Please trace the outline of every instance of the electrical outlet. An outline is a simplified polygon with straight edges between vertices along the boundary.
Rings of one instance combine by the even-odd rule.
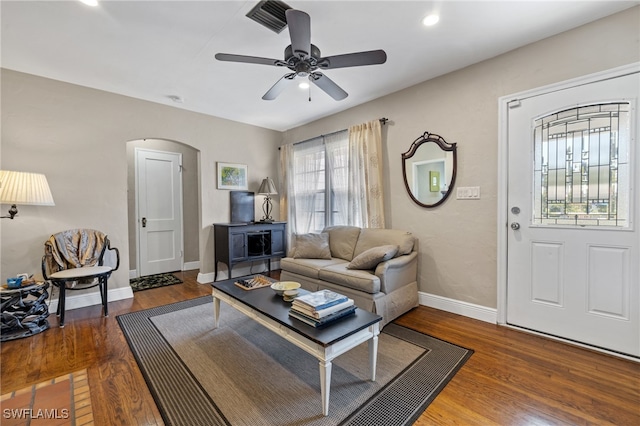
[[[459,187],[457,188],[456,197],[458,199],[480,199],[480,187]]]

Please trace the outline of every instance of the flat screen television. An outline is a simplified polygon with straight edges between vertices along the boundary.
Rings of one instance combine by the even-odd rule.
[[[231,223],[251,223],[255,221],[255,209],[254,192],[246,191],[230,191],[230,197]]]

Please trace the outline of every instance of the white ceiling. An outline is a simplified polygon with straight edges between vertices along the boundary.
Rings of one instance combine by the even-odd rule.
[[[244,16],[259,1],[103,1],[95,8],[76,1],[1,1],[1,63],[2,67],[173,106],[281,131],[307,123],[581,25],[636,5],[639,1],[590,0],[586,1],[318,1],[284,1],[291,7],[305,11],[311,16],[311,41],[327,56],[383,48],[389,57],[386,64],[324,71],[327,75],[350,94],[344,101],[335,101],[315,86],[310,91],[291,86],[274,101],[265,101],[260,98],[287,70],[279,67],[216,61],[213,56],[219,52],[283,59],[285,47],[290,43],[287,28],[278,35]],[[440,12],[440,21],[435,27],[423,27],[421,19],[432,11]],[[182,104],[171,100],[172,96],[182,97]]]

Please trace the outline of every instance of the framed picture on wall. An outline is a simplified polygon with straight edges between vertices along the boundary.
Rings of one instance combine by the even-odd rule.
[[[227,163],[217,162],[217,189],[240,190],[248,190],[248,170],[247,165],[241,164]]]

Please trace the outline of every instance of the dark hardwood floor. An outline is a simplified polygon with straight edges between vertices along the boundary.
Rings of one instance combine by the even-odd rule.
[[[417,421],[416,425],[452,424],[469,425],[640,425],[640,364],[449,313],[420,306],[399,319],[397,323],[474,350],[474,354]],[[137,292],[134,299],[109,303],[110,317],[102,318],[100,305],[66,312],[66,328],[58,329],[55,315],[50,316],[51,329],[32,337],[1,343],[1,394],[84,368],[88,370],[94,416],[97,425],[162,425],[163,421],[116,320],[117,315],[210,294],[210,286],[196,283],[197,270],[176,274],[184,280],[183,284]]]

